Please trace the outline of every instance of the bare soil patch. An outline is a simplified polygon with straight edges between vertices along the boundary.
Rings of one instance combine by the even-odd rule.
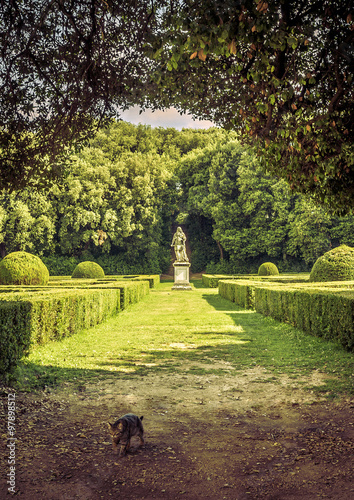
[[[246,499],[279,500],[327,498],[348,500],[354,498],[353,469],[354,433],[354,402],[348,399],[332,402],[322,400],[309,391],[302,391],[283,375],[275,377],[259,366],[241,372],[222,375],[195,375],[189,371],[190,363],[184,362],[175,373],[156,374],[124,381],[114,377],[83,386],[67,385],[49,393],[33,394],[17,393],[16,438],[16,495],[27,500],[98,499],[116,498],[129,499],[211,499],[242,500]],[[139,449],[137,440],[128,455],[118,460],[113,453],[106,423],[128,412],[144,415],[146,445]],[[1,466],[0,497],[7,496],[7,392],[12,390],[2,388],[2,434],[6,459]],[[306,383],[321,385],[321,374],[314,374]],[[227,369],[227,362],[216,361],[214,367]]]

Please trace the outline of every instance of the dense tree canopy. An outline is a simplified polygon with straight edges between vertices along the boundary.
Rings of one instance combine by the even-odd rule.
[[[110,0],[53,0],[10,0],[0,2],[0,111],[1,115],[0,148],[1,187],[41,186],[60,173],[70,148],[87,137],[101,120],[112,115],[115,107],[125,107],[134,102],[135,90],[145,84],[148,71],[147,61],[141,52],[145,34],[152,21],[150,1]]]
[[[184,224],[192,254],[192,271],[255,272],[263,261],[273,261],[282,270],[308,270],[320,255],[341,243],[354,246],[354,215],[341,218],[329,216],[324,209],[313,204],[302,195],[292,193],[286,182],[264,174],[252,149],[242,146],[235,133],[218,129],[198,130],[153,129],[145,126],[135,126],[122,122],[115,122],[108,128],[104,128],[78,153],[72,156],[67,176],[41,192],[28,188],[9,193],[0,193],[0,253],[2,257],[13,251],[26,251],[41,256],[53,274],[71,274],[77,263],[83,260],[96,261],[108,274],[167,271],[171,262],[171,229],[175,223]]]
[[[226,141],[226,136],[220,130],[201,131],[185,130],[179,133],[174,129],[153,129],[143,126],[135,126],[122,122],[114,122],[110,127],[101,129],[85,148],[72,157],[66,177],[56,182],[48,189],[37,192],[29,188],[9,193],[4,190],[0,196],[0,257],[17,250],[23,250],[58,261],[64,261],[62,271],[70,275],[78,260],[99,259],[108,273],[127,272],[159,272],[170,265],[170,228],[178,209],[178,180],[175,174],[177,162],[193,149],[212,143],[221,135]]]
[[[0,131],[0,187],[40,186],[63,171],[62,164],[71,148],[88,136],[97,122],[118,110],[135,103],[159,107],[175,105],[181,110],[191,110],[196,117],[212,119],[219,125],[239,131],[243,140],[256,145],[263,168],[283,178],[296,190],[311,193],[341,214],[352,208],[354,187],[353,146],[353,96],[354,28],[351,0],[275,0],[269,3],[262,0],[183,0],[104,0],[27,0],[0,2],[0,109],[2,120]]]
[[[280,270],[308,270],[320,255],[341,243],[352,245],[354,216],[338,217],[329,215],[326,210],[304,196],[293,192],[285,181],[264,173],[253,150],[243,146],[229,135],[228,143],[207,144],[204,149],[195,149],[181,159],[178,165],[178,176],[181,186],[181,196],[180,209],[189,216],[184,218],[187,231],[191,236],[192,249],[196,252],[192,257],[192,269],[196,271],[207,269],[214,272],[257,272],[258,267],[262,262],[270,260],[277,264]],[[200,246],[196,240],[205,239]]]
[[[353,84],[354,62],[354,18],[351,0],[277,0],[270,2],[259,0],[220,1],[208,0],[201,2],[185,0],[168,16],[168,27],[154,55],[161,69],[156,77],[161,89],[167,88],[165,104],[172,102],[182,109],[189,109],[197,116],[213,120],[219,125],[240,131],[243,140],[258,147],[258,152],[263,168],[284,179],[296,190],[314,194],[317,199],[330,205],[333,209],[343,213],[353,206],[354,192],[354,99]]]

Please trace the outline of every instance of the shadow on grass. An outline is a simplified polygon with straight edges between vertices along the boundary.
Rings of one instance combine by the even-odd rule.
[[[181,371],[204,373],[226,374],[231,367],[235,374],[240,370],[261,366],[276,374],[285,373],[296,376],[319,370],[330,374],[337,373],[340,377],[337,382],[338,387],[332,391],[349,391],[349,378],[353,371],[353,357],[334,344],[306,334],[290,326],[265,317],[253,311],[241,309],[233,303],[224,299],[214,292],[210,293],[204,292],[201,297],[213,308],[207,314],[205,326],[191,328],[187,335],[179,339],[167,337],[166,343],[147,349],[136,349],[126,353],[122,351],[107,359],[88,360],[87,367],[73,367],[42,365],[24,361],[15,374],[21,389],[30,390],[65,384],[76,386],[105,379],[127,379],[146,376],[155,373],[171,373]],[[215,322],[215,329],[207,319],[213,314],[227,316],[233,321]],[[322,390],[331,390],[326,382]]]
[[[201,279],[191,279],[190,282],[196,289],[202,288],[206,288],[205,287],[203,284]]]
[[[22,362],[16,370],[14,374],[15,385],[21,390],[39,390],[57,386],[62,384],[69,383],[75,386],[109,378],[124,379],[129,379],[133,377],[142,377],[154,373],[176,372],[180,369],[184,372],[190,368],[185,368],[185,363],[199,362],[211,367],[199,368],[203,373],[216,373],[221,374],[227,371],[219,368],[215,370],[212,366],[215,360],[227,357],[231,348],[231,344],[223,344],[211,345],[207,344],[195,347],[177,348],[166,346],[163,351],[159,349],[152,350],[148,353],[137,353],[136,357],[121,355],[115,359],[104,361],[95,361],[96,367],[83,368],[42,365],[27,361]],[[248,343],[249,339],[236,338],[233,343],[234,348]],[[206,335],[219,334],[216,332],[205,332]],[[194,332],[199,335],[204,332]]]

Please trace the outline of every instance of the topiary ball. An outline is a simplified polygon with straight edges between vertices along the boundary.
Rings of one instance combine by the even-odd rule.
[[[266,262],[261,265],[258,270],[258,275],[260,276],[264,276],[279,275],[279,273],[278,269],[276,265],[270,262]]]
[[[310,281],[316,282],[333,281],[339,281],[354,280],[354,248],[344,245],[342,245],[327,252],[322,256],[318,258],[313,267],[310,274]]]
[[[72,273],[72,278],[91,278],[96,279],[105,277],[104,271],[100,265],[94,262],[89,261],[85,261],[78,264],[74,270],[73,275]]]
[[[21,251],[13,252],[4,257],[0,263],[0,285],[47,285],[49,278],[49,272],[47,268],[40,258],[32,254]]]

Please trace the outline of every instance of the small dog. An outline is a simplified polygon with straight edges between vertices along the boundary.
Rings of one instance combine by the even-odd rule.
[[[131,437],[138,435],[142,447],[144,443],[143,435],[144,431],[142,423],[143,416],[139,417],[132,413],[128,413],[117,420],[114,424],[108,423],[109,428],[112,439],[113,449],[116,452],[118,452],[118,442],[120,445],[119,458],[125,455],[128,450],[129,450]]]

